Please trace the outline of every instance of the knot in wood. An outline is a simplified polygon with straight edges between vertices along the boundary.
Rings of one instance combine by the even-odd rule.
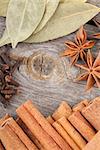
[[[53,70],[55,67],[55,63],[54,59],[50,56],[46,54],[38,53],[39,54],[34,54],[29,57],[27,61],[28,74],[29,73],[33,74],[31,75],[39,79],[45,79],[49,78],[52,74]]]

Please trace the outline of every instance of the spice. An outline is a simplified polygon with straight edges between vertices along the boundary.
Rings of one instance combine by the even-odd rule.
[[[31,140],[38,148],[40,150],[44,150],[44,149],[40,143],[29,129],[20,118],[17,118],[16,121],[18,124],[22,129],[25,133]]]
[[[92,38],[99,39],[100,39],[100,32],[98,33],[96,33],[92,35],[94,37]]]
[[[1,124],[3,125],[0,125],[5,127],[7,124],[13,132],[17,135],[22,142],[27,148],[28,149],[32,148],[30,149],[33,150],[37,150],[36,146],[32,143],[32,142],[23,131],[21,128],[11,116],[10,118],[5,121],[4,124],[5,125]],[[1,130],[2,130],[2,129],[1,128]]]
[[[65,140],[70,146],[73,150],[80,150],[80,148],[78,146],[70,136],[58,122],[57,121],[52,124],[52,125],[57,131]]]
[[[18,115],[25,124],[36,138],[44,148],[44,149],[51,150],[54,148],[56,149],[54,150],[60,150],[59,146],[58,146],[52,138],[48,135],[46,131],[44,131],[42,127],[40,125],[31,114],[30,111],[28,111],[23,105],[19,107],[16,111]]]
[[[6,147],[4,148],[10,150],[11,148],[15,150],[19,150],[19,149],[23,150],[27,150],[27,149],[24,144],[15,133],[10,127],[8,124],[6,124],[0,128],[0,138],[2,142],[2,144]]]
[[[96,132],[95,131],[93,128],[81,114],[79,111],[74,112],[72,115],[70,115],[68,119],[70,122],[79,132],[84,138],[85,139],[88,141],[90,141],[92,139]]]
[[[100,131],[97,132],[97,133],[92,139],[83,149],[84,150],[99,150],[100,148]]]
[[[10,116],[8,114],[3,117],[0,121],[0,150],[9,149],[13,148],[11,149],[17,150],[19,149],[24,150],[22,149],[38,150],[38,149],[42,150],[46,149],[47,150],[59,150],[64,149],[71,150],[71,149],[75,150],[88,149],[99,150],[100,148],[100,140],[99,136],[100,122],[100,97],[98,97],[89,102],[87,100],[81,101],[83,102],[78,104],[73,108],[76,108],[74,112],[72,112],[68,118],[62,114],[62,117],[56,121],[54,121],[49,115],[48,119],[43,117],[43,116],[29,100],[19,107],[16,111],[18,115],[18,117],[16,121]],[[85,104],[85,107],[82,105],[81,104]],[[79,111],[76,111],[78,107]],[[59,108],[58,115],[60,110]]]
[[[94,45],[94,41],[87,41],[87,34],[84,28],[83,29],[83,25],[76,34],[75,41],[75,42],[70,41],[66,41],[66,43],[65,43],[67,47],[67,48],[62,54],[61,52],[61,56],[66,56],[71,58],[71,65],[73,65],[77,62],[79,58],[84,61],[86,60],[86,49],[92,48]]]
[[[94,59],[91,52],[90,53],[90,49],[87,54],[87,64],[82,65],[80,64],[76,64],[76,66],[86,71],[87,72],[82,73],[77,79],[78,81],[83,80],[87,80],[86,90],[88,90],[93,87],[93,86],[96,82],[97,87],[100,88],[100,51],[96,59]]]
[[[72,110],[74,111],[72,112],[78,111],[82,112],[80,111],[87,106],[88,106],[89,102],[86,98],[85,100],[82,101],[74,106],[73,106]]]
[[[60,105],[52,115],[52,118],[56,121],[61,118],[65,116],[67,118],[71,115],[72,111],[71,107],[70,106],[67,102],[63,101],[62,102]]]
[[[1,142],[0,140],[0,150],[5,150]]]
[[[80,148],[81,149],[83,149],[85,147],[86,143],[86,142],[82,136],[80,134],[73,126],[65,117],[62,117],[62,118],[58,120],[59,124],[63,125],[62,126],[65,130],[75,142]]]
[[[52,125],[55,121],[52,117],[53,116],[49,116],[46,118],[48,122]]]
[[[43,116],[32,103],[30,100],[26,102],[26,104],[25,102],[23,106],[31,115],[32,116],[33,116],[35,120],[39,123],[40,126],[41,124],[42,129],[53,139],[56,144],[57,142],[57,147],[58,147],[63,150],[67,149],[70,150],[71,150],[69,146],[65,141],[56,131]],[[18,110],[20,111],[20,107]]]
[[[60,0],[31,0],[33,1],[26,0],[28,1],[19,0],[21,1],[15,0],[5,0],[7,1],[3,7],[4,2],[1,2],[4,0],[0,0],[0,15],[2,16],[6,16],[6,28],[4,33],[1,39],[0,40],[0,46],[2,46],[11,43],[13,48],[20,42],[25,41],[23,42],[30,43],[38,43],[47,41],[59,38],[60,37],[67,35],[77,30],[80,26],[84,24],[90,20],[96,15],[100,12],[100,9],[92,4],[84,3],[87,0],[71,0],[67,2],[65,1],[67,0],[61,0],[62,1],[64,2],[60,3]],[[4,9],[3,13],[2,9]]]
[[[10,100],[14,94],[15,95],[17,93],[17,89],[19,85],[20,84],[16,82],[13,78],[13,74],[15,70],[20,64],[21,60],[16,61],[13,65],[12,62],[10,58],[8,53],[4,52],[2,54],[1,52],[0,59],[0,98],[1,102],[5,105],[4,106],[7,104],[8,100]]]
[[[88,121],[88,123],[89,121],[91,125],[98,131],[100,130],[100,97],[95,98],[92,102],[91,101],[89,105],[82,110],[82,114]]]

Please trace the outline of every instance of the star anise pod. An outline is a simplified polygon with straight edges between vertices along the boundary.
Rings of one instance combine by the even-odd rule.
[[[87,64],[82,65],[80,64],[76,64],[76,66],[84,70],[85,72],[80,75],[77,79],[79,81],[83,80],[87,80],[86,90],[88,90],[94,86],[95,83],[99,89],[100,87],[100,51],[96,59],[94,59],[90,50],[89,50],[87,54]]]
[[[96,39],[100,39],[100,32],[98,33],[92,34],[92,37]]]
[[[66,43],[65,43],[68,48],[62,53],[61,52],[61,56],[66,56],[71,58],[71,65],[73,65],[77,62],[79,58],[84,61],[86,60],[86,49],[92,48],[94,45],[95,44],[94,41],[90,40],[92,41],[87,41],[87,34],[84,28],[83,29],[83,25],[76,34],[75,38],[75,42],[70,41],[66,41]]]

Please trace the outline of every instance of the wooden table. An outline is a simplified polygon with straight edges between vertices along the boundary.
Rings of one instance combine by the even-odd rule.
[[[9,113],[14,116],[16,114],[15,112],[16,108],[27,100],[32,98],[33,103],[37,105],[43,114],[46,116],[52,113],[60,103],[63,99],[63,101],[67,101],[70,105],[75,105],[73,104],[77,103],[83,99],[92,99],[96,97],[96,96],[100,96],[100,89],[94,87],[91,91],[87,92],[86,93],[85,88],[86,82],[76,82],[75,79],[80,72],[80,70],[74,67],[70,67],[69,60],[70,59],[59,57],[59,52],[65,49],[65,47],[64,42],[68,39],[72,40],[75,34],[73,33],[72,35],[66,36],[62,38],[44,43],[38,44],[28,44],[22,43],[17,46],[17,48],[13,49],[12,50],[10,46],[5,46],[0,48],[0,53],[6,49],[9,50],[12,57],[15,58],[24,56],[25,57],[23,62],[14,75],[16,82],[17,80],[20,84],[19,90],[17,95],[13,97],[8,106],[5,109],[2,103],[0,103],[0,117],[2,117],[5,113]],[[5,29],[5,19],[1,17],[0,18],[0,36],[3,32],[4,27]],[[86,25],[85,27],[88,32],[89,33],[98,31],[96,27],[90,25]],[[94,48],[92,52],[96,55],[97,55],[99,50],[100,50],[100,42],[99,39]]]

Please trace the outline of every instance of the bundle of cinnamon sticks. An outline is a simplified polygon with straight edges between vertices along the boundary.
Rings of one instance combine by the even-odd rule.
[[[27,101],[19,107],[16,111],[17,115],[17,119],[15,120],[10,116],[8,114],[4,116],[4,117],[0,119],[0,150],[40,150],[92,150],[100,150],[100,101],[100,97],[98,97],[92,100],[93,101],[84,100],[79,103],[71,108],[64,100],[52,115],[45,118],[32,103],[31,99]]]

